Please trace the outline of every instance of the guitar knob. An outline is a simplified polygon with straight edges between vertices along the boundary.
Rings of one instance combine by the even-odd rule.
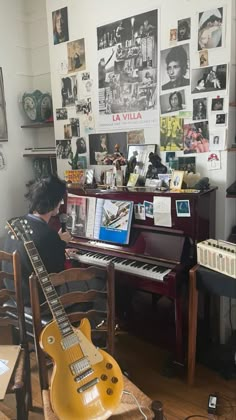
[[[108,377],[106,376],[108,375],[102,374],[101,376],[101,380],[106,381]]]
[[[111,381],[113,382],[111,383],[115,383],[114,384],[118,382],[118,378],[116,377],[112,377]]]
[[[108,395],[112,395],[113,394],[113,390],[110,388],[108,388],[106,392],[107,392]]]
[[[111,368],[112,370],[112,366],[113,367],[111,363],[107,363],[106,366],[106,368],[110,370]]]

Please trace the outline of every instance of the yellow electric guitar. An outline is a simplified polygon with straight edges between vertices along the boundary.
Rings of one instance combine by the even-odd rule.
[[[7,224],[16,239],[21,239],[24,243],[25,248],[52,312],[54,320],[47,325],[42,332],[40,339],[40,344],[43,350],[50,355],[54,362],[54,365],[50,388],[50,394],[53,411],[62,420],[102,420],[110,417],[119,404],[123,390],[123,380],[121,371],[117,363],[108,353],[95,347],[91,341],[91,328],[88,319],[82,319],[79,329],[75,329],[71,324],[37,250],[30,236],[33,233],[27,220],[17,218],[9,220]]]

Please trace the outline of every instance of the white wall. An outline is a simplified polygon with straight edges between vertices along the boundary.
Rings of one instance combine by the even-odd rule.
[[[67,6],[68,10],[69,32],[69,41],[85,38],[86,56],[86,70],[90,71],[95,84],[94,93],[92,100],[96,122],[98,118],[98,94],[97,50],[96,27],[108,23],[159,7],[160,17],[160,49],[170,48],[169,39],[169,29],[176,27],[177,20],[186,17],[192,17],[192,33],[191,46],[197,46],[197,13],[205,10],[209,10],[217,7],[226,6],[226,30],[224,47],[208,51],[210,64],[230,63],[231,57],[231,34],[232,0],[222,2],[218,0],[208,0],[207,6],[205,0],[184,0],[180,1],[166,0],[149,1],[144,5],[143,0],[122,0],[118,1],[104,0],[77,1],[73,0],[60,0],[56,2],[52,0],[47,0],[47,9],[49,44],[52,89],[54,104],[54,110],[61,106],[61,93],[60,76],[58,70],[60,61],[67,59],[67,47],[66,42],[59,45],[53,46],[52,25],[52,11]],[[232,216],[233,211],[227,208],[232,204],[225,205],[226,188],[228,173],[227,164],[230,160],[225,150],[221,154],[222,164],[221,169],[216,171],[208,171],[206,162],[207,154],[197,154],[197,170],[204,176],[208,176],[211,184],[218,186],[217,196],[216,227],[217,237],[223,239],[227,237],[233,223]],[[159,143],[159,125],[145,130],[146,143]],[[191,68],[199,68],[199,56],[197,48],[191,48]],[[63,139],[63,121],[55,121],[55,133],[56,139]],[[228,112],[228,97],[229,91],[224,92],[226,99],[226,112]],[[59,174],[63,177],[63,170],[60,171],[59,161],[58,164]],[[183,153],[177,151],[177,156]],[[164,152],[162,157],[164,162]]]
[[[0,247],[3,239],[5,222],[8,218],[22,214],[26,211],[27,205],[24,199],[25,187],[26,182],[33,177],[31,158],[22,158],[23,148],[36,146],[40,140],[39,135],[35,130],[21,129],[20,126],[27,120],[21,108],[22,106],[20,100],[24,92],[39,88],[50,90],[50,80],[45,7],[45,1],[25,0],[0,0],[0,66],[3,70],[8,130],[8,142],[1,143],[7,160],[7,168],[0,171],[0,195],[1,199],[0,214]],[[54,145],[53,133],[51,131],[45,141],[50,137]],[[43,65],[39,66],[40,61]]]

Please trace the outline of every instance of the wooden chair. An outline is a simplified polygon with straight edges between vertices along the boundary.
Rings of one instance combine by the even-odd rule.
[[[106,290],[99,292],[92,290],[85,292],[69,292],[60,295],[61,302],[65,307],[69,304],[91,302],[96,301],[99,294],[106,294],[107,304],[107,309],[106,313],[102,313],[106,319],[102,327],[91,331],[95,333],[94,338],[96,338],[96,331],[105,333],[107,338],[107,351],[114,356],[115,317],[114,282],[114,268],[111,263],[106,270],[97,267],[81,268],[75,268],[69,269],[57,274],[50,274],[49,278],[52,282],[54,286],[62,286],[66,282],[70,283],[84,281],[88,282],[105,272],[106,286]],[[55,420],[58,418],[53,411],[50,403],[49,374],[46,361],[46,355],[42,350],[39,343],[41,333],[45,324],[42,320],[42,315],[45,305],[40,305],[39,301],[38,284],[36,276],[32,275],[30,278],[30,286],[31,302],[35,340],[35,346],[37,355],[40,381],[43,403],[44,415],[47,420],[51,419]],[[149,398],[124,376],[125,389],[133,395],[125,394],[116,413],[112,418],[117,419],[138,419],[144,418],[133,399],[132,395],[137,399],[144,412],[148,419],[156,418],[161,420],[161,417],[156,417],[151,408],[153,402]],[[102,314],[94,309],[84,312],[72,312],[68,308],[67,313],[71,323],[73,324],[85,317],[90,318],[97,313]]]
[[[20,354],[14,371],[7,390],[7,394],[14,393],[16,398],[16,402],[17,420],[28,419],[28,412],[32,407],[31,379],[30,368],[30,363],[28,343],[26,333],[24,314],[24,307],[22,293],[20,257],[17,251],[12,254],[0,250],[0,263],[6,261],[12,264],[13,269],[13,273],[6,272],[1,270],[0,273],[0,328],[11,328],[12,336],[12,342],[8,344],[19,344],[21,348]],[[14,282],[14,290],[10,290],[5,287],[4,279],[12,279]]]

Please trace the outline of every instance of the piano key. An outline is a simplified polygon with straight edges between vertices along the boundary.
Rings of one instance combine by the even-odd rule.
[[[113,262],[116,270],[122,271],[127,273],[141,276],[155,280],[163,281],[164,277],[172,270],[165,267],[152,264],[144,263],[141,261],[137,261],[130,259],[124,259],[120,257],[116,257],[104,255],[100,253],[92,252],[85,252],[82,256],[81,253],[75,254],[75,258],[82,263],[89,264],[95,263],[94,264],[102,266],[106,266],[109,262]]]

